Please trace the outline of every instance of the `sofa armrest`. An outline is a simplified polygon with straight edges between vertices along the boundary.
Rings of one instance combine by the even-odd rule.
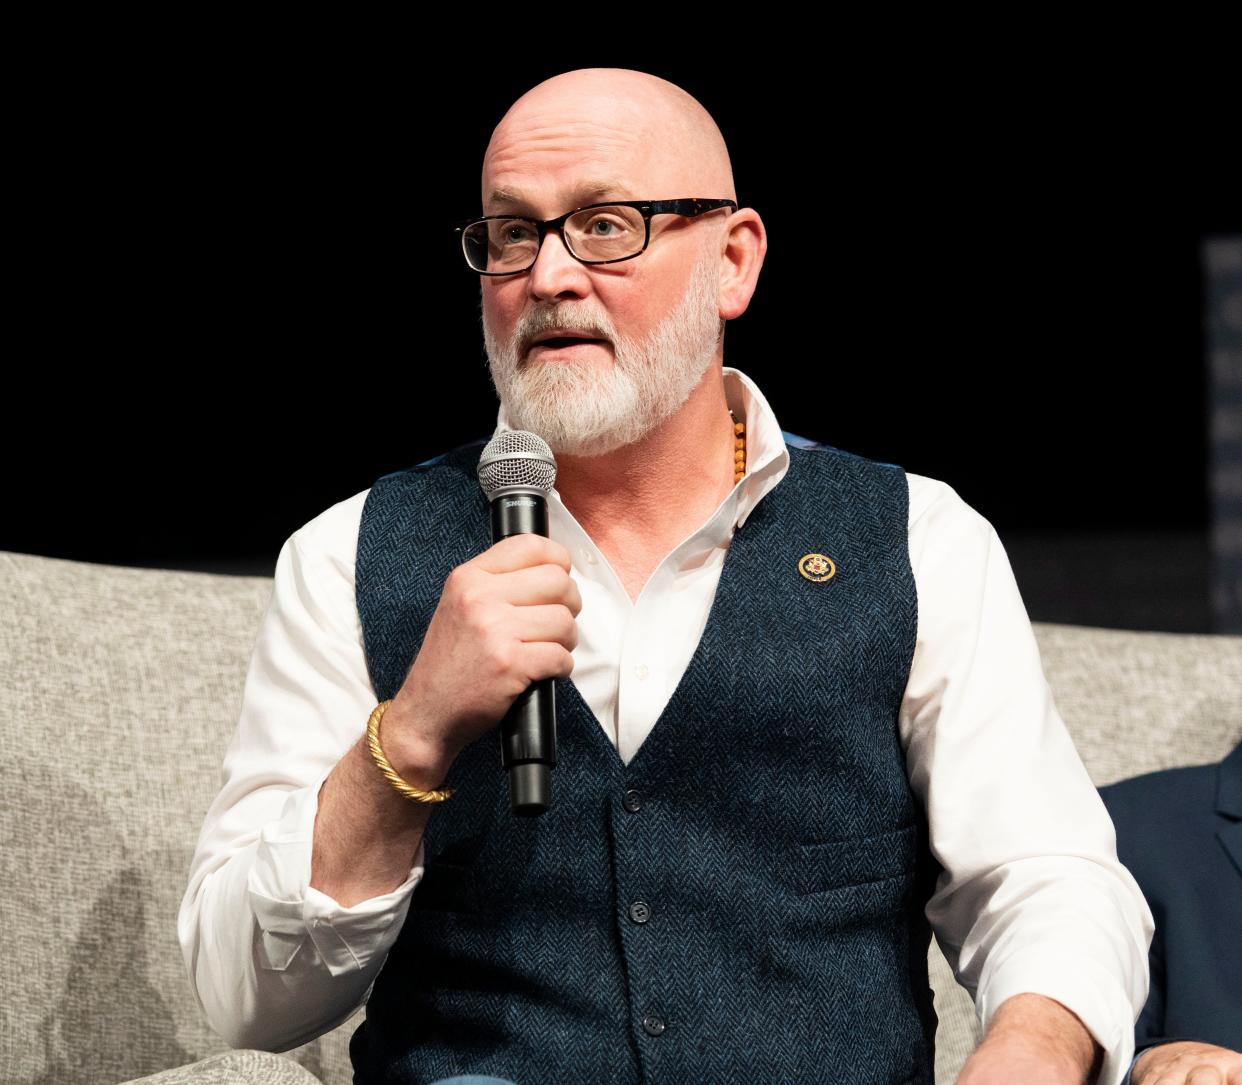
[[[232,1050],[207,1057],[194,1063],[162,1071],[130,1081],[123,1085],[322,1085],[319,1079],[295,1061],[284,1055],[256,1050]]]

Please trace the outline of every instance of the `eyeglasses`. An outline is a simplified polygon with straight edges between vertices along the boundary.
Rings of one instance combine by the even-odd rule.
[[[725,207],[737,212],[737,202],[727,199],[684,198],[658,201],[625,201],[590,205],[575,209],[559,217],[543,221],[506,215],[486,216],[454,228],[461,233],[463,251],[469,267],[480,274],[509,275],[526,271],[535,263],[547,232],[556,229],[571,256],[585,264],[603,264],[632,259],[644,252],[650,240],[650,220],[656,214],[674,214],[690,218]]]

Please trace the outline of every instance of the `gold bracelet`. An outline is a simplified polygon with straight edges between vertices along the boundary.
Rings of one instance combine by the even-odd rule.
[[[452,796],[454,789],[442,787],[434,790],[424,790],[412,787],[402,779],[385,756],[380,744],[379,732],[380,722],[386,710],[392,703],[391,699],[379,703],[373,711],[368,722],[367,733],[368,746],[375,764],[396,790],[412,801],[428,804],[441,802]]]

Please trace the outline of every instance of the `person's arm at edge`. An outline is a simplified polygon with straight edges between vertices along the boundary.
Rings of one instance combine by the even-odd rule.
[[[919,594],[919,635],[900,720],[911,784],[927,809],[933,851],[945,869],[926,911],[949,964],[974,997],[983,1026],[1024,1029],[1032,1011],[1043,1021],[1060,1022],[1068,1042],[1086,1059],[1085,1076],[1099,1044],[1105,1060],[1100,1082],[1117,1085],[1132,1059],[1134,1018],[1146,995],[1146,948],[1152,932],[1151,914],[1129,872],[1117,861],[1112,827],[1051,699],[1031,627],[1002,547],[991,525],[944,483],[916,476],[911,488],[910,554]],[[1042,1002],[1026,999],[1000,1014],[1006,1003],[1020,995],[1042,996]],[[1046,783],[1031,789],[1027,767]],[[1014,1020],[1016,1006],[1027,1011]]]
[[[192,989],[210,1025],[234,1046],[283,1051],[315,1038],[348,1018],[364,1001],[406,917],[412,892],[423,874],[421,836],[413,861],[385,892],[344,904],[312,884],[313,844],[322,791],[340,765],[359,766],[351,759],[376,700],[366,670],[354,597],[353,562],[363,493],[326,511],[287,540],[278,559],[273,594],[251,657],[238,725],[224,759],[222,786],[206,816],[178,917],[178,934]]]

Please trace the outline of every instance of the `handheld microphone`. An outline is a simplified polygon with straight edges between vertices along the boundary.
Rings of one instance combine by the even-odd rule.
[[[493,543],[521,532],[549,536],[547,496],[556,479],[556,463],[548,444],[533,432],[509,430],[496,435],[483,450],[478,467],[478,479],[490,503]],[[508,771],[512,814],[516,816],[536,816],[545,813],[551,804],[551,771],[556,763],[556,718],[553,679],[534,681],[513,703],[500,724],[502,766]]]

